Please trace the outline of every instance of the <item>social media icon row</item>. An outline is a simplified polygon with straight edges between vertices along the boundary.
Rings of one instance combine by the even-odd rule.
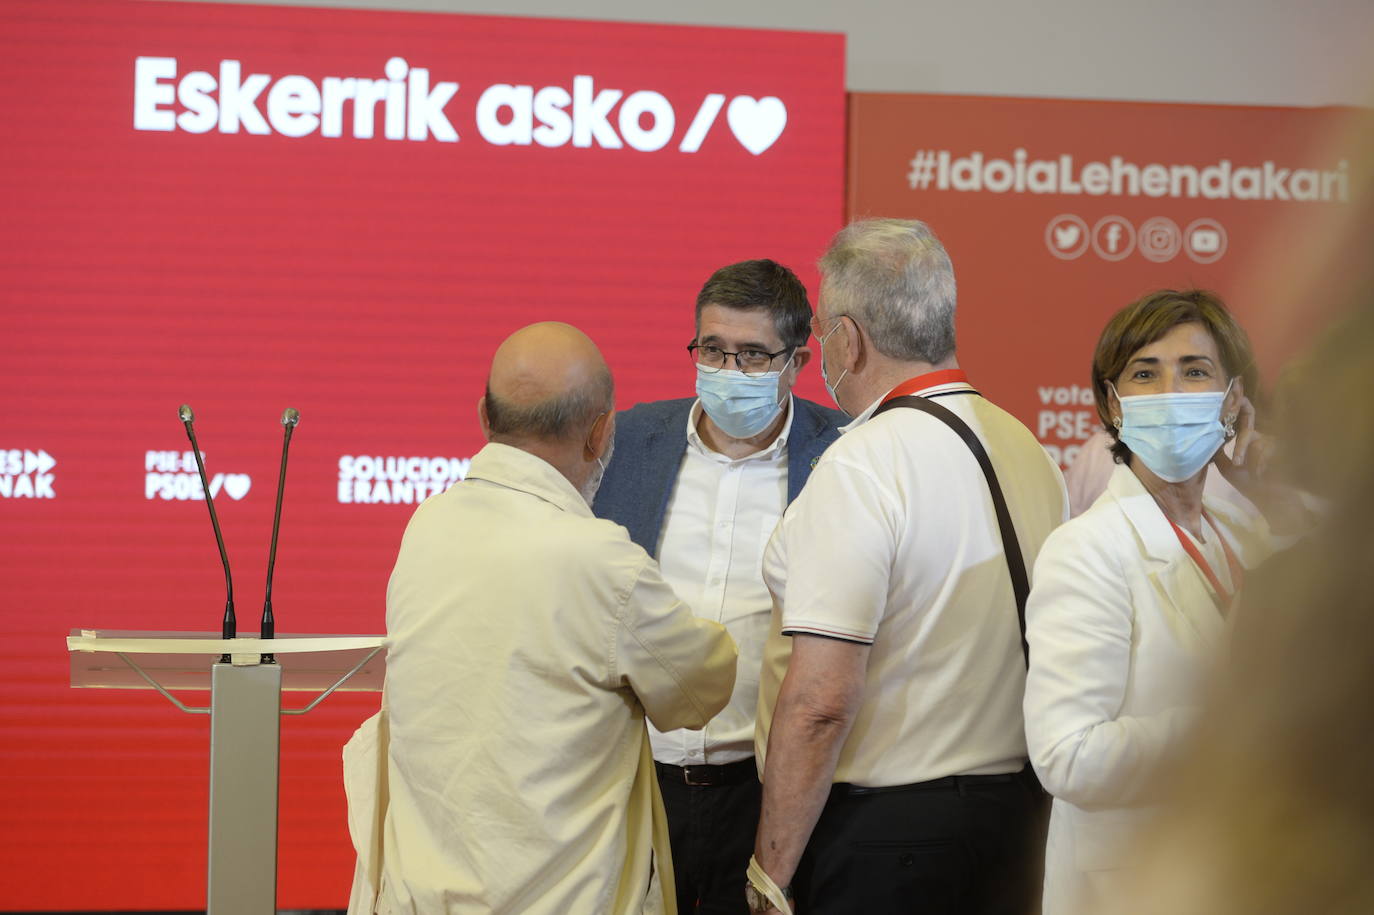
[[[1136,251],[1147,260],[1160,264],[1174,259],[1181,251],[1198,264],[1208,264],[1217,261],[1227,252],[1228,237],[1224,227],[1214,219],[1202,218],[1192,221],[1182,231],[1174,220],[1163,216],[1150,217],[1137,227],[1124,217],[1113,215],[1103,216],[1090,228],[1085,220],[1074,214],[1062,214],[1050,220],[1045,229],[1045,242],[1052,255],[1063,260],[1075,260],[1090,249],[1100,258],[1107,261],[1122,261]]]

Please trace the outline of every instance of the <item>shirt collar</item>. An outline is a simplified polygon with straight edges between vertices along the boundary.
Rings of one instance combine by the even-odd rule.
[[[786,418],[778,435],[770,445],[760,451],[738,460],[753,460],[770,458],[780,454],[785,447],[789,436],[795,413],[792,407],[793,395],[789,394],[784,409]],[[698,398],[689,411],[687,423],[687,440],[690,447],[705,455],[720,458],[725,457],[709,447],[700,436],[697,428],[702,412],[701,402]]]
[[[901,396],[927,396],[960,390],[975,391],[968,380],[967,375],[962,369],[946,369],[921,374],[900,383],[875,400],[847,424],[839,428],[840,433],[845,433],[867,422],[881,405],[891,398]]]
[[[587,517],[593,516],[588,504],[562,473],[541,458],[512,446],[492,442],[484,446],[473,458],[466,475],[467,480],[478,479],[530,494],[570,513]]]

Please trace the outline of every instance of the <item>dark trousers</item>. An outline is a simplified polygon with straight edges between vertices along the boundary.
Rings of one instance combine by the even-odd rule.
[[[1028,768],[1025,773],[1003,776],[961,776],[892,789],[861,789],[856,793],[843,784],[835,786],[817,824],[792,884],[799,911],[811,915],[878,915],[914,913],[925,915],[1021,915],[1038,909],[1043,840],[1043,795]]]
[[[761,802],[761,787],[755,776],[735,783],[710,786],[686,785],[681,777],[671,778],[660,769],[659,780],[668,822],[679,914],[685,915],[748,915],[744,894],[747,866],[753,850]]]

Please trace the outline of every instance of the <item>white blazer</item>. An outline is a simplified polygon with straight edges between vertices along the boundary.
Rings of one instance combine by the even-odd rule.
[[[1194,715],[1200,682],[1222,641],[1226,625],[1203,575],[1184,549],[1166,517],[1129,467],[1117,466],[1104,493],[1088,511],[1052,532],[1037,559],[1026,615],[1031,660],[1023,703],[1029,756],[1045,789],[1054,797],[1047,845],[1043,911],[1045,915],[1102,911],[1115,892],[1131,841],[1148,812],[1143,794],[1158,763],[1176,747]],[[1218,500],[1204,494],[1204,506],[1244,567],[1252,568],[1271,552],[1268,527],[1252,506]]]

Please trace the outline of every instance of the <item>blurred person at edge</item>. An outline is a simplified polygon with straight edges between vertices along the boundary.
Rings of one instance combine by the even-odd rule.
[[[1258,375],[1246,335],[1218,298],[1202,291],[1158,291],[1128,306],[1108,321],[1093,356],[1092,375],[1097,411],[1113,434],[1116,466],[1104,494],[1083,514],[1052,533],[1038,558],[1027,613],[1030,664],[1024,702],[1027,742],[1037,774],[1054,799],[1047,843],[1043,909],[1046,915],[1101,912],[1120,891],[1130,841],[1154,811],[1153,773],[1177,748],[1196,716],[1202,682],[1221,643],[1245,573],[1274,552],[1276,535],[1295,533],[1305,524],[1306,511],[1291,491],[1264,480],[1264,464],[1271,441],[1257,436],[1249,393],[1257,391]],[[1229,504],[1203,492],[1213,462],[1247,499]],[[1222,443],[1235,436],[1234,463],[1222,451]]]
[[[616,524],[593,517],[590,506],[613,446],[615,422],[612,378],[595,343],[568,324],[545,322],[517,330],[497,348],[478,414],[487,443],[473,459],[465,480],[420,505],[406,529],[387,589],[387,673],[381,709],[344,748],[350,831],[359,854],[350,913],[608,913],[675,912],[670,857],[644,720],[663,728],[701,728],[726,703],[734,683],[736,651],[724,626],[694,616],[665,583],[654,560]]]
[[[837,436],[844,414],[792,395],[791,389],[812,355],[807,345],[812,311],[804,285],[789,268],[769,259],[728,264],[712,273],[697,295],[691,353],[697,396],[643,403],[616,415],[616,448],[592,508],[597,515],[624,525],[633,540],[658,560],[665,580],[697,615],[725,624],[739,648],[739,674],[729,704],[702,730],[649,731],[669,828],[680,912],[725,915],[748,912],[741,888],[753,846],[761,795],[753,743],[760,663],[772,605],[761,571],[762,550],[787,505],[801,490],[821,453]]]
[[[1227,657],[1189,746],[1159,779],[1169,787],[1169,805],[1136,849],[1142,863],[1129,889],[1108,911],[1112,915],[1291,915],[1362,915],[1374,911],[1374,783],[1369,762],[1374,753],[1374,539],[1369,535],[1374,505],[1374,408],[1363,394],[1374,387],[1374,282],[1364,287],[1360,310],[1332,328],[1280,381],[1276,391],[1277,432],[1283,445],[1272,460],[1281,479],[1321,499],[1321,520],[1300,544],[1270,560],[1250,578],[1237,613]]]
[[[956,285],[951,260],[928,226],[915,220],[874,219],[854,223],[837,234],[819,264],[822,277],[815,324],[826,385],[842,410],[855,417],[826,451],[768,543],[763,573],[775,600],[761,680],[756,748],[763,762],[764,803],[746,892],[754,911],[788,910],[790,886],[802,915],[908,913],[1022,913],[1032,906],[1038,884],[1037,825],[1042,801],[1027,763],[1021,704],[1025,673],[1015,593],[988,481],[967,442],[936,416],[908,405],[907,396],[945,407],[977,437],[994,466],[1028,569],[1049,532],[1067,517],[1067,499],[1059,469],[1027,428],[980,394],[959,366],[955,344]]]

